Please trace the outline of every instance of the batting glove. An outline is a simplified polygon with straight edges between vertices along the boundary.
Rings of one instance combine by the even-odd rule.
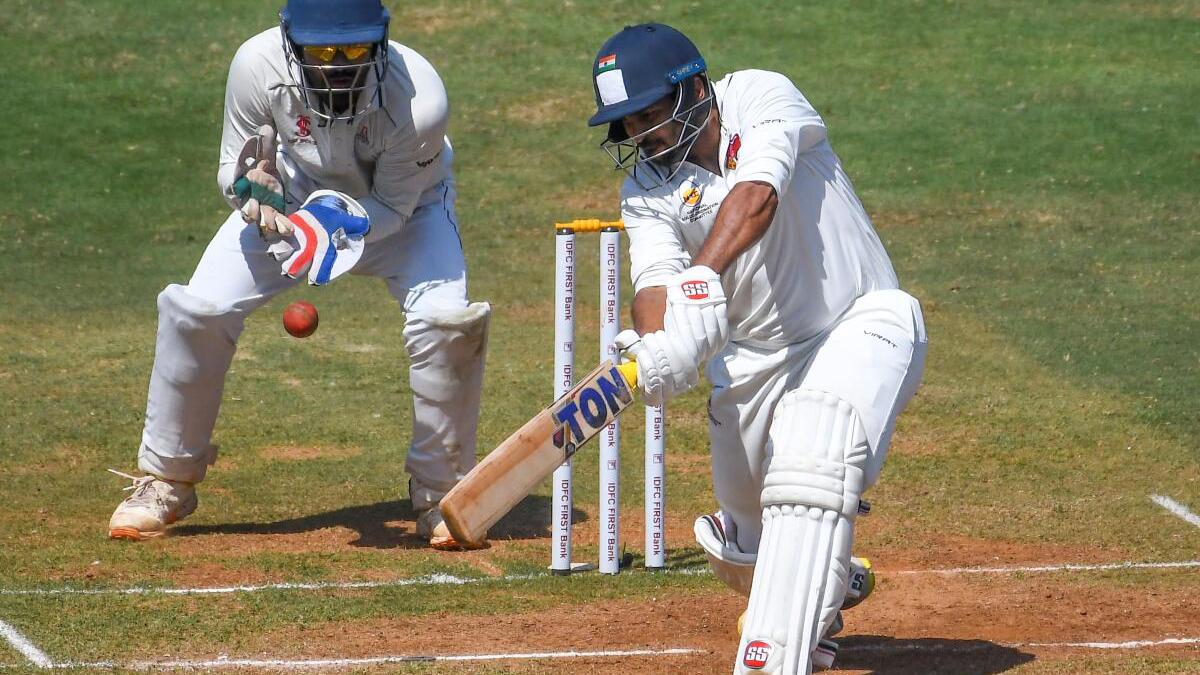
[[[346,195],[332,190],[319,190],[313,192],[298,211],[288,217],[299,247],[282,265],[283,274],[292,278],[298,278],[307,271],[310,285],[325,285],[353,267],[361,257],[365,245],[364,238],[370,228],[368,213],[358,202]]]
[[[690,353],[697,364],[703,364],[713,357],[729,340],[729,331],[725,294],[718,274],[706,266],[693,266],[671,278],[666,284],[667,292],[664,329],[678,347]]]
[[[679,348],[663,330],[639,336],[635,331],[627,329],[618,334],[615,339],[616,346],[623,354],[636,360],[638,368],[638,386],[642,389],[644,402],[651,406],[659,406],[696,385],[699,380],[698,362],[691,358],[690,351]]]

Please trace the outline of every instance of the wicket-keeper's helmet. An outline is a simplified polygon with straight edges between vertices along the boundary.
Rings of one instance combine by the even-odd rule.
[[[314,114],[331,121],[348,121],[382,104],[382,88],[388,61],[388,27],[390,15],[379,0],[289,0],[279,13],[285,51],[289,61],[289,73],[305,104]]]

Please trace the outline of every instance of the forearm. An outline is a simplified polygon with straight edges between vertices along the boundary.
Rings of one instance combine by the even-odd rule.
[[[771,184],[755,181],[737,183],[721,205],[713,228],[691,263],[697,266],[705,266],[720,274],[742,253],[757,241],[766,231],[773,219],[778,205],[778,196]]]
[[[635,296],[631,311],[635,329],[640,334],[661,330],[664,325],[664,319],[666,304],[666,288],[661,286],[643,288]]]
[[[238,208],[235,199],[233,185],[236,179],[236,173],[237,167],[236,163],[228,163],[220,165],[217,176],[218,186],[222,196],[231,208]]]
[[[366,238],[367,243],[375,242],[400,231],[407,219],[403,217],[396,211],[380,200],[373,196],[364,198],[358,201],[368,213],[371,228]]]

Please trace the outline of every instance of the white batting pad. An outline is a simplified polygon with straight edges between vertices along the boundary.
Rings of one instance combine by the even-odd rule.
[[[768,460],[761,497],[763,532],[735,673],[810,674],[813,654],[823,633],[831,626],[846,594],[853,529],[863,484],[864,468],[869,450],[864,429],[857,412],[848,403],[829,393],[801,389],[784,395],[777,406],[770,432],[771,453]]]

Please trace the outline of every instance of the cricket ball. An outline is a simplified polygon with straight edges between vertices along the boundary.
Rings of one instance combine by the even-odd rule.
[[[318,314],[314,305],[305,301],[298,301],[288,305],[283,312],[282,319],[285,330],[291,335],[298,338],[305,338],[314,333],[318,326]]]

